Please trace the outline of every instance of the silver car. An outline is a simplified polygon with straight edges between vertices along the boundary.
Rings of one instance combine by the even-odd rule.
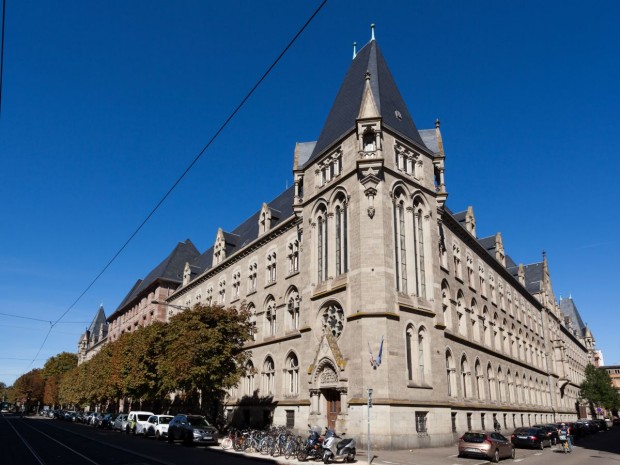
[[[126,428],[128,421],[128,415],[126,414],[119,414],[115,420],[112,428],[113,430],[117,430],[123,432],[127,429]]]

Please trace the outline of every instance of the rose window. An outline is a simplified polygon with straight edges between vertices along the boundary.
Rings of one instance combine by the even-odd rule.
[[[341,335],[344,327],[344,311],[339,306],[332,304],[325,308],[323,312],[323,328],[327,331],[331,332],[332,335],[337,338]]]

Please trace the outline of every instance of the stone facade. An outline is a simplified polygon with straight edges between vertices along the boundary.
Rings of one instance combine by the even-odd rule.
[[[473,207],[455,214],[446,206],[445,156],[439,122],[429,130],[417,130],[375,40],[370,41],[354,59],[317,142],[297,143],[293,156],[294,186],[261,208],[232,232],[217,230],[213,246],[200,256],[195,250],[162,263],[143,281],[139,281],[109,320],[111,339],[155,319],[161,319],[198,303],[249,307],[257,331],[246,347],[253,355],[239,386],[229,392],[224,404],[231,421],[257,426],[272,422],[305,431],[307,423],[330,426],[365,443],[369,413],[374,447],[411,448],[451,444],[466,429],[491,428],[496,419],[504,430],[536,423],[574,419],[577,415],[578,386],[594,350],[594,339],[576,313],[567,316],[554,297],[547,259],[527,266],[515,263],[505,251],[501,233],[479,239]],[[373,390],[373,409],[367,409],[369,387]],[[166,305],[151,303],[165,298]]]
[[[91,359],[107,342],[109,325],[106,320],[105,314],[102,304],[98,309],[94,318],[90,325],[82,335],[78,343],[78,364]]]
[[[219,230],[214,245],[197,261],[205,271],[186,281],[167,301],[175,306],[190,306],[198,302],[249,306],[256,324],[255,338],[246,345],[253,355],[242,383],[230,392],[225,404],[232,418],[258,426],[266,422],[293,425],[303,430],[306,424],[328,425],[366,442],[368,388],[373,388],[373,406],[370,413],[374,446],[406,448],[451,444],[465,429],[491,428],[496,418],[505,430],[524,425],[576,418],[578,387],[595,346],[590,333],[577,332],[554,299],[546,257],[534,265],[518,265],[505,253],[501,234],[479,239],[476,235],[476,220],[472,208],[457,214],[447,209],[443,142],[438,121],[434,129],[417,131],[374,40],[355,57],[318,142],[298,144],[294,154],[295,186],[264,207],[253,218],[255,235],[242,242],[239,237],[249,230],[247,224],[229,234]],[[380,366],[376,357],[382,348]]]

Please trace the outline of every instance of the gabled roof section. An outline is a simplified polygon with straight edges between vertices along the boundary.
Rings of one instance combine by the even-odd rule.
[[[106,326],[107,322],[104,310],[102,304],[98,310],[91,324],[88,329],[91,334],[98,333],[101,326]]]
[[[566,298],[560,299],[560,309],[565,316],[571,318],[573,322],[573,327],[578,330],[580,335],[584,335],[584,333],[586,326],[583,321],[572,298]]]
[[[365,86],[366,72],[370,72],[370,87],[372,92],[373,102],[379,114],[383,119],[383,125],[388,127],[420,147],[426,147],[411,117],[376,41],[372,40],[362,48],[353,60],[351,64],[329,113],[319,138],[307,163],[310,162],[346,134],[356,127],[356,121],[362,107]]]
[[[542,288],[544,267],[543,262],[533,263],[535,264],[524,265],[525,277],[525,286],[528,291],[532,294],[536,294],[541,292]]]
[[[184,242],[179,242],[170,254],[150,272],[144,280],[138,280],[130,292],[119,306],[111,317],[118,312],[122,311],[126,306],[132,304],[145,291],[149,289],[152,284],[159,280],[180,284],[182,283],[183,273],[184,267],[186,262],[191,262],[199,256],[199,252],[191,241],[188,239]]]
[[[425,146],[435,155],[439,155],[440,151],[439,146],[439,142],[437,136],[437,129],[424,129],[418,131],[423,141]]]
[[[227,257],[237,252],[250,243],[259,237],[259,216],[262,210],[262,207],[247,219],[231,233],[224,233],[227,234]],[[275,213],[272,219],[271,227],[273,228],[289,218],[293,215],[294,186],[292,186],[266,205]],[[195,258],[191,264],[198,272],[195,276],[192,272],[192,281],[213,266],[213,246],[201,255]],[[228,243],[229,237],[232,243]]]

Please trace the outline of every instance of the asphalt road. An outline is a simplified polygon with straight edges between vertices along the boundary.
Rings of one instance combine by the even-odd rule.
[[[96,429],[85,425],[43,418],[22,418],[18,416],[3,414],[0,418],[0,465],[173,465],[177,464],[192,465],[229,465],[276,464],[273,460],[258,458],[247,458],[238,454],[224,453],[218,448],[199,446],[186,446],[157,441],[151,438],[136,437],[117,432]]]

